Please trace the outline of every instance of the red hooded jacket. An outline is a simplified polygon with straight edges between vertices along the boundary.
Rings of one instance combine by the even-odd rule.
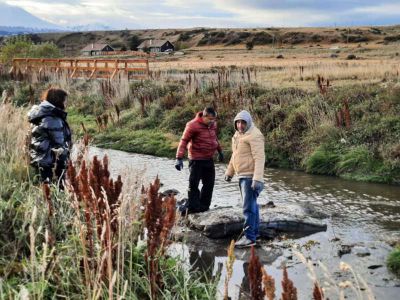
[[[204,123],[202,119],[203,113],[199,112],[194,119],[187,123],[180,142],[177,151],[176,158],[183,158],[185,154],[186,148],[188,148],[188,153],[189,159],[194,160],[205,160],[212,159],[216,150],[223,151],[218,141],[217,134],[217,126],[215,122],[209,126]]]

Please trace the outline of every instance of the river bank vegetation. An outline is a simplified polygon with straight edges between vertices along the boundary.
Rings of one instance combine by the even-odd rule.
[[[234,132],[232,121],[235,114],[242,109],[248,109],[266,138],[266,166],[295,169],[314,174],[332,175],[350,179],[373,182],[400,184],[400,85],[395,81],[380,83],[332,87],[330,81],[321,77],[317,77],[315,89],[283,88],[267,88],[253,82],[229,82],[229,76],[234,76],[226,70],[219,70],[214,76],[218,80],[206,79],[199,80],[189,72],[184,79],[169,81],[146,81],[129,83],[125,81],[113,82],[106,81],[92,82],[61,80],[61,85],[69,91],[69,119],[77,135],[82,135],[81,124],[85,126],[93,138],[94,144],[107,148],[159,156],[174,157],[176,148],[186,123],[206,106],[214,106],[218,112],[219,137],[228,160],[230,155],[230,139]],[[4,101],[12,101],[15,105],[24,106],[37,101],[41,91],[49,84],[15,84],[5,81],[0,87]],[[251,71],[243,76],[252,76]]]
[[[204,278],[203,274],[195,270],[189,273],[183,262],[166,254],[165,251],[170,242],[170,232],[175,220],[175,199],[169,198],[162,201],[158,193],[160,185],[158,180],[142,190],[140,175],[133,178],[135,184],[129,183],[127,178],[110,178],[107,158],[90,160],[85,159],[85,147],[77,145],[78,155],[68,170],[67,192],[62,192],[51,186],[38,184],[29,167],[26,152],[26,139],[29,126],[25,119],[26,110],[3,103],[0,107],[0,120],[3,125],[0,130],[0,204],[0,223],[2,235],[0,246],[0,294],[2,299],[48,299],[52,298],[85,299],[113,298],[142,299],[212,299],[216,293],[216,286],[213,278]],[[163,222],[156,222],[159,217]],[[142,205],[143,210],[137,208]]]

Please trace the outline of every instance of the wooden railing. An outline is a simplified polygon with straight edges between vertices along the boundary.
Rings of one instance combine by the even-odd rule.
[[[149,63],[147,59],[62,59],[49,59],[27,58],[14,58],[10,74],[16,77],[20,74],[27,75],[36,72],[40,76],[44,74],[53,73],[57,74],[64,73],[71,78],[86,78],[90,79],[95,78],[108,78],[113,79],[116,75],[123,74],[129,79],[147,79],[149,76]]]

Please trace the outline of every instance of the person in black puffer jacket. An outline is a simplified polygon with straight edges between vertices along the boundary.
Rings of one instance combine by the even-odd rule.
[[[66,119],[68,114],[65,111],[66,103],[68,94],[63,89],[49,88],[43,95],[42,102],[38,105],[34,105],[28,114],[28,119],[32,126],[31,131],[30,156],[32,165],[37,171],[40,176],[41,183],[49,183],[56,177],[58,186],[63,190],[63,183],[72,144],[71,139],[71,131]]]

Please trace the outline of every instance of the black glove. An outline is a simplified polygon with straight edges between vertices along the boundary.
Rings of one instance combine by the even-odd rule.
[[[232,176],[225,175],[225,179],[224,177],[225,181],[230,182],[231,182],[232,178]]]
[[[183,168],[183,159],[179,158],[177,160],[176,158],[175,167],[178,171],[181,171]]]
[[[223,162],[224,160],[224,155],[222,151],[218,152],[218,160],[219,162]]]

